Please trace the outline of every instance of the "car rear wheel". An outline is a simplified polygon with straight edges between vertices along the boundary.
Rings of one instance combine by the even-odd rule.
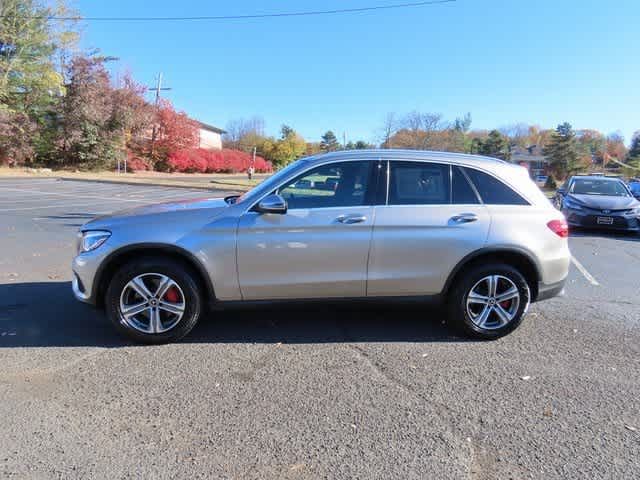
[[[194,274],[187,266],[170,260],[149,258],[133,261],[120,268],[113,277],[107,290],[105,301],[107,315],[120,333],[138,342],[156,344],[176,341],[188,334],[198,321],[201,311],[201,293]]]
[[[528,309],[530,301],[530,289],[525,277],[516,269],[506,264],[496,264],[492,265],[479,265],[462,272],[449,297],[449,303],[448,307],[450,319],[461,333],[472,338],[485,339],[494,339],[504,336],[517,328],[524,318]]]

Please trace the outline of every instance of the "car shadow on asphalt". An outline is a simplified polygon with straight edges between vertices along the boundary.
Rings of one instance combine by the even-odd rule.
[[[444,314],[440,308],[418,303],[401,304],[369,303],[327,303],[307,305],[280,305],[236,307],[208,312],[182,343],[289,343],[293,344],[359,342],[461,342],[466,340],[455,335],[444,323]],[[103,347],[112,348],[134,345],[119,336],[101,311],[78,302],[72,296],[70,282],[35,282],[31,283],[13,283],[0,285],[0,348],[35,347]]]
[[[570,230],[570,237],[595,238],[593,237],[613,239],[622,241],[635,242],[640,242],[640,235],[638,232],[610,231],[594,229],[589,229],[572,227]]]

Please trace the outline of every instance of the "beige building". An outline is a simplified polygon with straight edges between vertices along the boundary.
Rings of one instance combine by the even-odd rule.
[[[212,150],[218,150],[222,149],[222,134],[226,133],[225,131],[217,127],[197,121],[199,129],[199,148],[207,149]]]

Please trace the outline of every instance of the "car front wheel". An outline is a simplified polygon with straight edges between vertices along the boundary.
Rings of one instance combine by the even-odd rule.
[[[528,309],[530,301],[530,288],[524,276],[516,269],[508,265],[496,264],[494,265],[480,265],[463,272],[449,297],[449,314],[450,318],[461,333],[472,338],[485,339],[495,339],[503,336],[514,330],[522,321]]]
[[[149,258],[138,260],[126,264],[118,270],[112,279],[107,290],[105,301],[107,315],[120,333],[138,342],[156,344],[176,341],[188,334],[198,321],[201,311],[201,294],[195,276],[187,266],[170,260]]]

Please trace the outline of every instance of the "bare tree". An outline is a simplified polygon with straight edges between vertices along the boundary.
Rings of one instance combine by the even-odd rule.
[[[228,148],[242,149],[244,141],[248,136],[257,137],[255,136],[264,137],[264,120],[260,116],[255,116],[248,119],[237,119],[229,121],[226,127],[226,133],[224,134],[223,141],[224,146]]]
[[[402,142],[406,148],[421,149],[427,149],[431,147],[436,133],[445,129],[447,125],[443,122],[443,118],[442,114],[436,113],[422,113],[414,111],[407,114],[401,121],[402,131],[397,133],[402,133],[403,140]]]
[[[381,131],[380,138],[381,148],[389,149],[392,148],[392,139],[393,135],[397,132],[397,123],[396,114],[392,112],[386,113]]]
[[[516,123],[514,124],[506,125],[499,128],[498,131],[509,139],[511,145],[517,145],[522,147],[526,147],[529,139],[530,131],[530,126],[525,123]]]

